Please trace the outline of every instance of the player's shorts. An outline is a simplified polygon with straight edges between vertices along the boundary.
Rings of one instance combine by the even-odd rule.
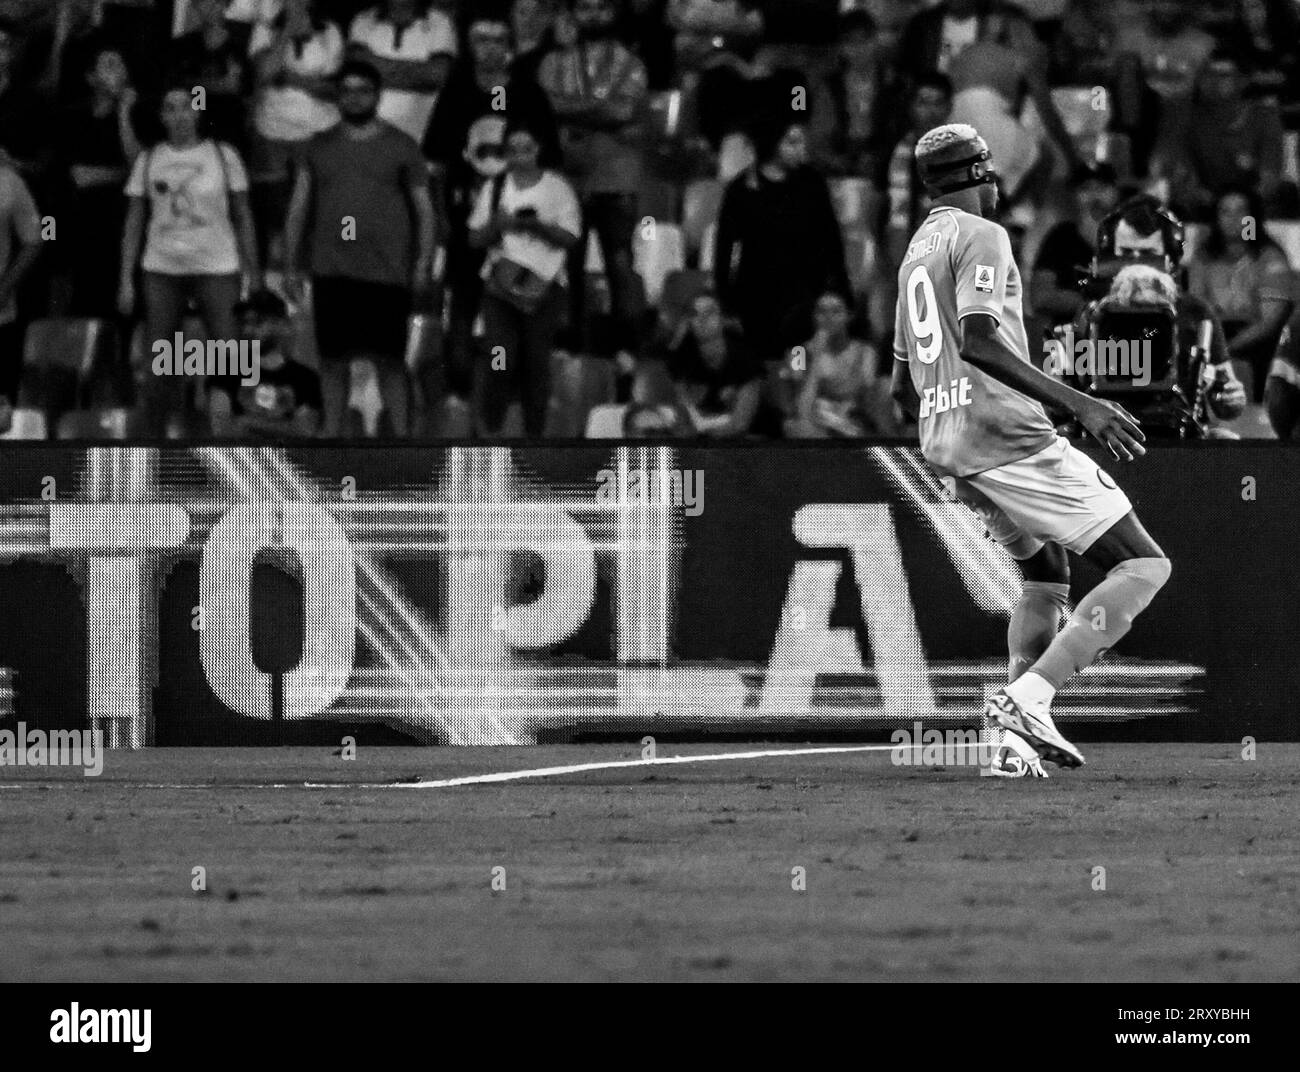
[[[1031,456],[966,477],[945,477],[943,482],[952,496],[972,509],[984,523],[991,537],[1019,561],[1037,553],[1049,541],[1081,554],[1132,509],[1130,501],[1113,479],[1085,454],[1059,435],[1052,444]]]

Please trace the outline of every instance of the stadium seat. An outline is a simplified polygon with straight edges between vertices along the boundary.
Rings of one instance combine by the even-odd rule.
[[[846,265],[852,289],[856,294],[865,291],[877,268],[877,258],[874,238],[865,227],[846,228],[843,235]]]
[[[712,273],[715,263],[717,226],[716,222],[709,225],[702,236],[698,259],[698,266],[701,270]]]
[[[868,179],[854,177],[841,177],[828,180],[828,187],[837,218],[842,228],[868,228],[877,197]]]
[[[24,340],[24,367],[21,391],[24,402],[42,409],[51,414],[86,403],[93,377],[98,371],[112,368],[116,347],[116,337],[112,327],[107,321],[89,318],[51,318],[33,321],[26,329]]]
[[[679,88],[650,93],[647,111],[651,136],[659,140],[673,140],[677,137],[681,129],[683,107],[683,93]]]
[[[640,230],[634,235],[633,254],[634,268],[645,284],[646,300],[652,307],[659,304],[665,281],[669,274],[685,268],[685,242],[681,228],[677,225],[660,223],[654,229],[652,237],[648,237]]]
[[[755,162],[755,154],[753,146],[748,137],[739,133],[730,133],[724,138],[719,151],[717,177],[725,185]]]
[[[367,437],[373,437],[378,434],[380,414],[383,408],[382,396],[379,389],[377,373],[373,363],[367,359],[356,359],[351,362],[350,371],[350,389],[348,401],[349,407],[360,415],[364,432]]]
[[[588,416],[585,432],[585,437],[589,439],[620,439],[623,435],[624,417],[628,406],[610,404],[593,407]]]
[[[585,432],[589,413],[597,406],[613,402],[615,395],[616,370],[612,361],[606,358],[577,355],[554,355],[553,360],[552,392],[547,421],[547,436],[554,438],[581,438]]]
[[[1,435],[0,439],[11,440],[43,440],[48,437],[46,416],[42,410],[24,407],[20,407],[13,410],[11,423],[9,429]]]
[[[60,416],[56,429],[56,439],[119,440],[129,439],[143,434],[143,423],[138,411],[122,407],[105,407],[90,409],[68,411]]]
[[[1267,233],[1285,252],[1293,270],[1300,269],[1300,221],[1294,220],[1271,220],[1264,225]]]
[[[689,183],[684,191],[681,224],[688,256],[701,253],[706,238],[716,226],[725,187],[718,179],[700,179]]]

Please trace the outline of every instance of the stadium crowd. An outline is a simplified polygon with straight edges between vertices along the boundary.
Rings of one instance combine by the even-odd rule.
[[[1024,272],[1031,347],[1077,315],[1099,221],[1130,196],[1149,192],[1187,223],[1186,290],[1214,314],[1251,403],[1233,425],[1242,436],[1300,435],[1300,175],[1300,3],[1295,0],[250,0],[0,0],[0,430],[9,437],[202,436],[692,436],[769,438],[897,436],[912,432],[888,397],[897,265],[928,205],[911,156],[918,135],[945,121],[973,123],[995,154],[1006,224]],[[184,375],[157,375],[159,349],[190,356],[189,339],[257,342],[257,376],[212,370],[209,347]]]

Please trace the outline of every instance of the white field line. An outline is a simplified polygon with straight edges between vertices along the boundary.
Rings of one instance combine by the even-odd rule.
[[[795,749],[780,749],[684,756],[671,756],[648,759],[597,762],[408,782],[352,783],[265,783],[244,785],[140,783],[112,783],[138,789],[324,789],[330,790],[431,789],[497,783],[552,777],[603,770],[645,768],[661,766],[807,755],[820,755],[895,751],[899,748],[912,748],[908,745],[866,745],[862,746],[835,746]],[[55,785],[76,785],[85,783],[68,780],[54,783],[22,783],[0,784],[0,789],[45,788]],[[978,748],[976,743],[945,743],[943,749]]]

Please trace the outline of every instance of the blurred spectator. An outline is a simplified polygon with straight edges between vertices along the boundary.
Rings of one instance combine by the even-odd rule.
[[[629,325],[640,311],[632,258],[633,233],[639,218],[638,193],[642,184],[644,119],[647,100],[647,77],[644,64],[614,37],[618,11],[614,0],[571,0],[573,29],[557,36],[557,49],[544,58],[538,75],[558,118],[566,171],[576,186],[581,205],[583,229],[579,241],[569,248],[569,326],[580,334],[585,330],[585,261],[589,232],[594,231],[601,247],[613,313]]]
[[[827,75],[835,63],[835,45],[842,0],[748,0],[748,5],[758,10],[763,20],[763,45],[756,58],[760,64],[770,70],[783,68],[800,72],[802,82],[806,85]]]
[[[815,334],[802,348],[801,358],[806,370],[801,379],[794,418],[787,427],[787,435],[806,438],[855,437],[892,434],[893,427],[888,379],[880,373],[878,352],[868,342],[851,334],[849,309],[842,296],[828,292],[819,298],[814,312]]]
[[[657,439],[690,437],[695,434],[691,419],[684,406],[666,402],[635,402],[628,405],[623,418],[623,436],[630,439],[647,438]]]
[[[252,84],[251,69],[247,59],[247,40],[233,32],[225,17],[230,0],[191,0],[198,20],[198,28],[175,39],[169,50],[168,84],[174,86],[186,86],[204,91],[205,99],[201,105],[194,99],[194,106],[207,113],[212,135],[243,152],[246,148],[247,115],[245,101]]]
[[[858,176],[875,174],[889,146],[883,144],[893,127],[891,112],[904,88],[894,83],[892,69],[877,41],[876,24],[867,12],[855,9],[841,18],[835,68],[817,83],[811,103],[810,151],[813,160],[826,174]]]
[[[409,387],[405,364],[408,324],[415,295],[430,287],[434,246],[434,216],[425,163],[415,142],[399,128],[377,117],[383,79],[374,67],[362,61],[346,61],[339,72],[339,107],[343,122],[309,141],[297,173],[285,228],[286,275],[291,293],[298,290],[298,258],[304,236],[310,231],[309,265],[324,409],[323,435],[339,436],[346,416],[351,359],[367,356],[375,362],[384,406],[396,436],[406,436],[410,425]]]
[[[1270,423],[1279,440],[1300,439],[1300,310],[1298,310],[1284,329],[1266,382],[1265,399]]]
[[[684,404],[699,435],[718,438],[742,437],[748,434],[758,413],[763,372],[740,332],[725,323],[721,306],[714,295],[704,294],[694,299],[691,317],[683,323],[668,353],[668,370],[680,400]]]
[[[540,167],[541,138],[522,119],[514,118],[506,130],[507,171],[483,185],[469,219],[471,245],[487,251],[482,304],[484,350],[476,379],[481,431],[490,436],[499,434],[510,403],[519,398],[522,403],[526,435],[535,438],[543,435],[550,396],[552,346],[563,311],[563,286],[567,251],[578,242],[583,229],[576,194],[561,173]]]
[[[676,65],[683,92],[691,98],[695,123],[700,133],[716,151],[726,135],[743,128],[748,110],[748,83],[754,75],[750,63],[761,41],[762,16],[743,0],[669,0],[666,12],[667,24],[676,30],[674,45]]]
[[[449,17],[425,0],[384,0],[376,7],[357,15],[349,29],[348,57],[370,63],[380,73],[384,87],[379,106],[379,117],[407,134],[418,143],[422,140],[437,100],[438,92],[446,81],[458,49],[456,29]]]
[[[0,148],[34,195],[40,198],[44,196],[54,153],[51,117],[48,99],[23,75],[19,61],[22,43],[15,26],[0,21]]]
[[[554,26],[556,21],[558,0],[512,0],[509,4],[509,20],[514,49],[512,68],[515,75],[537,81],[541,61],[555,46]]]
[[[339,121],[334,77],[343,63],[344,41],[340,27],[320,16],[317,0],[279,0],[274,9],[264,10],[252,30],[249,48],[254,63],[258,93],[255,109],[250,167],[253,203],[264,262],[282,231],[292,183],[291,166],[294,154],[311,138]]]
[[[0,395],[12,406],[16,401],[22,366],[23,326],[19,321],[16,297],[18,285],[32,268],[41,252],[40,217],[31,193],[15,168],[0,154]]]
[[[1184,0],[1143,0],[1136,17],[1122,20],[1116,43],[1117,50],[1137,56],[1148,86],[1162,101],[1185,100],[1191,98],[1195,79],[1214,47],[1214,39],[1196,24]]]
[[[260,289],[235,307],[240,339],[258,343],[259,378],[256,385],[242,384],[237,376],[210,380],[208,404],[212,435],[221,437],[285,439],[314,436],[320,424],[321,401],[319,375],[294,359],[291,348],[295,336],[284,301],[272,292]]]
[[[733,179],[724,193],[717,230],[714,274],[717,293],[724,311],[740,321],[748,345],[762,361],[778,361],[788,347],[807,337],[813,302],[828,289],[847,296],[849,289],[842,237],[824,177],[808,166],[805,127],[781,117],[758,125],[752,134],[759,162]]]
[[[182,328],[188,301],[195,301],[209,339],[235,339],[234,305],[240,297],[241,284],[251,287],[257,282],[256,246],[245,168],[239,155],[230,145],[199,136],[202,113],[193,108],[189,86],[168,88],[163,97],[160,114],[167,140],[137,156],[126,187],[129,203],[122,243],[119,283],[119,312],[130,317],[137,306],[136,268],[142,268],[146,354],[160,340],[169,342]],[[185,427],[186,385],[182,377],[150,376],[146,360],[144,395],[146,419],[156,434],[180,435]]]
[[[166,66],[157,60],[171,44],[171,36],[160,5],[132,3],[128,0],[52,0],[57,6],[48,53],[44,84],[54,89],[57,103],[65,106],[81,97],[85,89],[84,76],[101,50],[108,48],[121,55],[131,73],[131,82],[144,98],[152,98],[161,91]]]
[[[1187,266],[1189,292],[1206,303],[1222,321],[1230,356],[1249,365],[1253,371],[1253,401],[1263,402],[1264,380],[1281,332],[1294,306],[1291,268],[1283,251],[1265,234],[1263,210],[1258,196],[1246,187],[1228,187],[1214,201],[1214,213],[1208,237]]]
[[[878,175],[877,183],[887,193],[879,247],[886,255],[891,278],[900,263],[911,237],[929,210],[930,203],[916,165],[915,148],[917,140],[926,132],[949,121],[951,113],[952,85],[945,75],[932,72],[919,75],[913,84],[908,99],[906,118],[908,125],[884,159],[885,167]]]
[[[1082,163],[1059,115],[1047,79],[1047,54],[1027,19],[1017,8],[1000,0],[949,0],[916,15],[906,27],[900,49],[900,61],[911,78],[936,69],[949,77],[954,88],[952,121],[972,124],[980,131],[999,163],[999,180],[1008,202],[1032,192],[1036,178],[1043,175],[1050,165],[1036,134],[1024,121],[1025,99],[1032,99],[1042,126],[1070,170]]]
[[[1236,0],[1234,24],[1225,42],[1228,49],[1240,58],[1248,81],[1250,96],[1270,100],[1282,107],[1294,108],[1300,101],[1300,8],[1291,0]]]
[[[1077,170],[1070,181],[1074,191],[1074,211],[1072,216],[1058,223],[1047,232],[1039,249],[1030,278],[1029,293],[1034,314],[1053,326],[1071,322],[1085,304],[1081,283],[1088,274],[1096,248],[1097,229],[1102,221],[1119,204],[1120,194],[1114,169],[1105,164]]]
[[[72,281],[71,311],[78,316],[112,319],[116,317],[122,234],[126,216],[126,202],[122,192],[141,147],[133,122],[133,112],[137,99],[124,59],[116,49],[105,45],[95,54],[84,78],[90,94],[64,111],[58,129],[60,162],[72,184],[70,226],[64,230],[65,254]]]
[[[503,17],[483,13],[472,18],[467,28],[468,53],[457,65],[439,98],[422,147],[441,181],[448,225],[446,276],[448,295],[447,375],[449,388],[457,395],[467,395],[470,386],[474,323],[478,315],[482,288],[483,252],[469,247],[467,218],[483,184],[505,170],[505,131],[508,120],[517,119],[537,134],[541,148],[540,163],[547,168],[559,163],[558,133],[548,96],[534,81],[511,66],[511,32]]]
[[[1187,218],[1207,219],[1211,213],[1212,191],[1228,185],[1249,185],[1258,188],[1269,203],[1278,191],[1282,168],[1283,131],[1277,106],[1265,100],[1246,98],[1246,81],[1239,62],[1231,53],[1217,49],[1197,75],[1194,95],[1190,101],[1169,103],[1164,111],[1152,172],[1170,179],[1169,199]]]

